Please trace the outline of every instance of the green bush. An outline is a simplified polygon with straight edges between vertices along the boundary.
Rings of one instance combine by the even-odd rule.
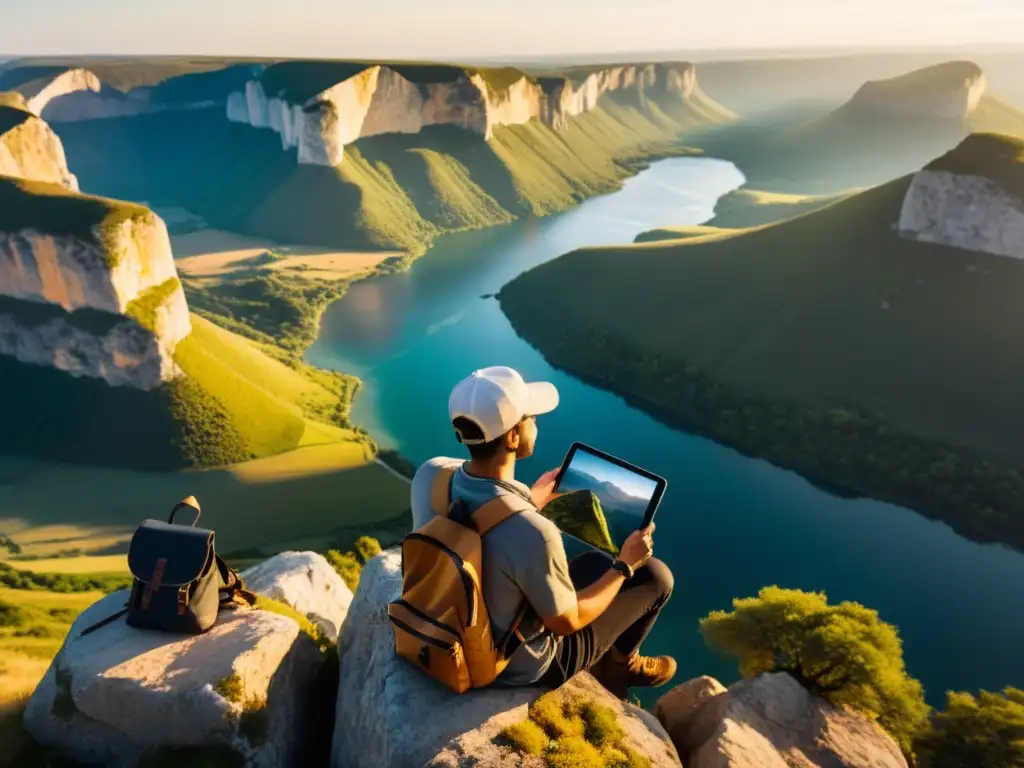
[[[543,757],[546,765],[552,768],[649,768],[650,760],[626,744],[626,736],[615,711],[583,697],[557,690],[542,695],[530,705],[527,720],[506,727],[500,735],[518,752]]]
[[[371,537],[361,536],[353,544],[353,551],[347,551],[343,553],[336,549],[329,550],[324,556],[354,594],[358,587],[360,573],[363,565],[382,551],[379,541]]]
[[[920,768],[960,768],[965,765],[974,768],[1024,768],[1024,690],[1007,688],[1001,693],[981,691],[977,697],[965,692],[948,692],[946,709],[936,715],[932,724],[919,737],[915,744]]]
[[[757,597],[733,600],[733,612],[715,611],[701,621],[700,630],[708,645],[738,658],[741,673],[748,677],[769,672],[787,672],[811,692],[839,706],[847,706],[875,719],[894,737],[906,754],[911,755],[913,737],[925,726],[929,713],[920,682],[908,676],[904,667],[901,642],[896,629],[880,619],[876,612],[849,601],[829,606],[825,594],[782,589],[773,586],[762,589]]]
[[[105,574],[39,573],[20,570],[0,561],[0,585],[15,589],[42,590],[63,593],[98,591],[109,593],[130,587],[132,582],[131,574]]]
[[[14,605],[0,599],[0,627],[18,628],[22,626],[26,619],[26,613],[21,607]]]

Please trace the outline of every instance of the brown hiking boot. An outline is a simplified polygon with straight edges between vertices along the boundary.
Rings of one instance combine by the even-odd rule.
[[[670,656],[659,656],[655,657],[641,656],[638,652],[634,652],[626,663],[626,687],[660,687],[673,678],[677,670],[676,660]]]
[[[603,655],[589,671],[608,691],[620,699],[626,700],[629,687],[657,687],[665,684],[675,675],[677,667],[675,660],[671,656],[645,657],[635,652],[625,661],[619,661],[613,658],[612,651]]]

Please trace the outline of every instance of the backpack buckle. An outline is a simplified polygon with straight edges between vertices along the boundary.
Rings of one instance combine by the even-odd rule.
[[[184,616],[189,601],[188,590],[187,586],[183,586],[178,588],[177,595],[177,616]]]

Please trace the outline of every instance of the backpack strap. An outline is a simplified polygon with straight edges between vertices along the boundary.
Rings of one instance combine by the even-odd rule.
[[[446,467],[438,470],[431,487],[431,507],[438,516],[448,517],[451,505],[452,495],[452,486],[456,468]]]
[[[244,582],[235,570],[229,567],[220,556],[216,555],[216,561],[222,583],[219,588],[220,608],[225,607],[228,603],[243,602],[251,606],[255,605],[257,596],[245,588]]]
[[[533,505],[518,495],[502,493],[484,504],[471,514],[472,520],[478,533],[482,536],[501,523],[518,513],[535,509]]]

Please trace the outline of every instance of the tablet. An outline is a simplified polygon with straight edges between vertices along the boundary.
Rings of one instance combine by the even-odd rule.
[[[632,532],[648,525],[653,519],[667,486],[665,479],[624,460],[577,441],[571,446],[556,476],[554,492],[557,496],[546,505],[543,511],[564,533],[593,547],[613,555],[618,553],[626,539]]]

